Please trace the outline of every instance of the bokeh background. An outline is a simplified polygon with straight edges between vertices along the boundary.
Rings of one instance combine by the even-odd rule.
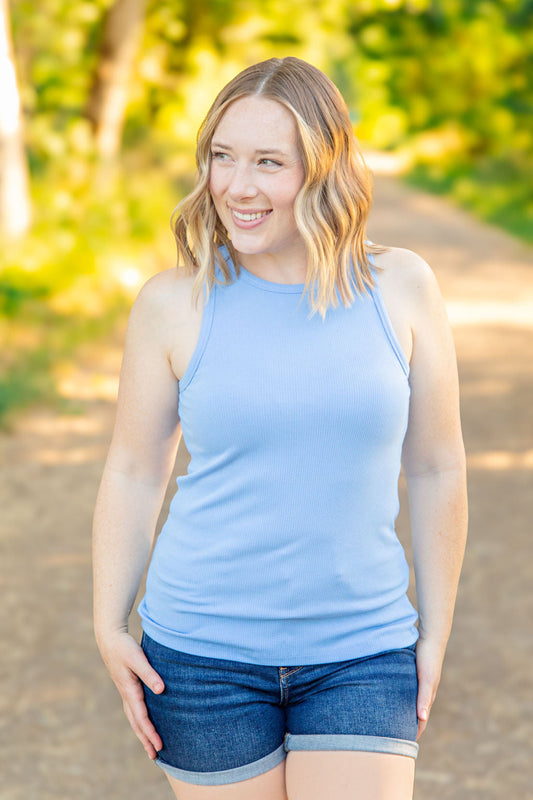
[[[129,306],[145,278],[176,263],[169,215],[193,183],[195,133],[216,92],[245,65],[273,56],[297,55],[325,70],[342,90],[375,181],[375,201],[368,232],[374,241],[415,250],[434,267],[446,302],[458,352],[471,502],[470,537],[443,681],[419,757],[416,800],[533,799],[531,756],[533,698],[532,547],[533,228],[533,2],[529,0],[248,0],[39,0],[0,0],[0,573],[3,593],[0,722],[0,799],[5,800],[169,797],[163,775],[149,763],[123,717],[119,699],[100,662],[91,632],[90,526],[93,505],[112,428],[121,348]],[[410,559],[404,487],[398,529]],[[175,472],[186,469],[187,453],[181,445]]]

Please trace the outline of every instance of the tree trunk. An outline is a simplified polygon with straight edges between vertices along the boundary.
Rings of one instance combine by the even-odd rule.
[[[0,0],[0,231],[7,239],[15,239],[25,234],[31,225],[31,207],[28,169],[24,144],[22,118],[11,34],[8,0]]]
[[[103,31],[99,54],[99,59],[88,101],[86,113],[92,124],[98,153],[105,160],[113,159],[119,153],[127,103],[128,85],[144,21],[146,0],[116,0],[107,13],[103,25]]]

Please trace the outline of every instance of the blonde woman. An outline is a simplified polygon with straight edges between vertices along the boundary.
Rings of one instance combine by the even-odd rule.
[[[200,130],[197,148],[198,178],[194,191],[179,205],[174,225],[180,264],[149,279],[133,305],[126,340],[115,429],[97,501],[94,525],[95,629],[100,652],[123,699],[126,715],[148,754],[165,771],[178,800],[407,800],[412,796],[415,758],[437,689],[451,623],[466,534],[465,458],[460,427],[456,363],[451,335],[435,278],[425,261],[407,249],[377,247],[364,239],[372,185],[338,90],[322,72],[297,58],[271,59],[244,70],[219,93]],[[144,631],[141,646],[128,633],[128,619],[149,555],[160,508],[182,434],[192,459],[186,475],[178,477],[178,489],[149,566],[146,593],[139,607]],[[408,483],[418,614],[407,598],[408,566],[395,532],[400,463]]]

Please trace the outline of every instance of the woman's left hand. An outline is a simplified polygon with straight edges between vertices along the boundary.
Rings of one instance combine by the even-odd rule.
[[[426,727],[440,680],[444,655],[444,651],[441,645],[433,643],[428,639],[420,637],[417,643],[416,652],[416,660],[418,680],[417,714],[418,718],[418,729],[417,740],[419,739]]]

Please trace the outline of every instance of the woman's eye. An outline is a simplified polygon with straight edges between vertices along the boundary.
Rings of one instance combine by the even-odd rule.
[[[229,157],[226,153],[217,151],[213,151],[211,155],[214,160],[224,160]]]
[[[266,159],[261,159],[260,164],[263,164],[267,166],[276,166],[278,167],[282,165],[278,162],[271,159],[265,158]]]

